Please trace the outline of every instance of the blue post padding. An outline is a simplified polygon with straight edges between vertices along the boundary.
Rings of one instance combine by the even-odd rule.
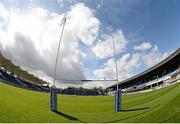
[[[50,91],[50,105],[51,103],[50,108],[51,106],[51,111],[57,111],[57,94],[56,89],[53,89],[53,87]]]
[[[115,111],[117,112],[121,110],[121,90],[119,90],[115,92]]]

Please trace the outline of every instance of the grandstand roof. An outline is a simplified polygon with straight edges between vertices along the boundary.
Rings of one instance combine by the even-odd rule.
[[[180,57],[180,48],[178,48],[178,49],[166,58],[157,64],[142,72],[134,76],[122,81],[118,83],[120,86],[120,84],[124,84],[132,81],[141,77],[150,73],[153,73],[156,69],[160,68],[165,65],[169,62],[175,60],[173,59],[179,55]],[[107,88],[112,88],[116,86],[117,84],[115,84],[109,87]]]

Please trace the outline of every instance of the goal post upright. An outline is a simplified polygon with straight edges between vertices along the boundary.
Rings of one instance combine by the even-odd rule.
[[[116,78],[117,84],[117,88],[115,94],[115,111],[117,112],[121,110],[121,89],[119,89],[118,82],[118,68],[117,57],[115,44],[114,39],[112,32],[112,27],[110,21],[109,19],[109,21],[110,31],[112,40],[113,48],[114,57],[115,65]]]
[[[60,48],[63,34],[66,21],[66,16],[64,19],[63,27],[61,33],[60,40],[59,41],[57,53],[56,58],[55,64],[54,75],[53,83],[53,87],[55,87],[55,83],[56,77],[57,66],[59,55]]]
[[[50,107],[51,111],[57,111],[57,92],[55,84],[56,80],[56,74],[58,61],[59,53],[62,40],[62,36],[63,36],[64,29],[66,22],[66,16],[63,21],[63,25],[59,41],[58,46],[58,48],[56,58],[54,71],[53,84],[50,90]]]

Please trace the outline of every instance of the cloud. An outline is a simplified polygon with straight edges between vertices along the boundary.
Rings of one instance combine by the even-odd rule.
[[[99,20],[95,17],[93,11],[91,10],[82,3],[78,3],[68,12],[67,17],[68,18],[70,18],[70,20],[68,21],[71,26],[71,30],[74,30],[74,35],[77,35],[78,39],[82,41],[84,44],[88,45],[92,45],[92,44],[96,38],[97,37],[97,33],[99,29],[100,24]]]
[[[60,35],[62,29],[62,25],[63,19],[65,15],[51,12],[45,9],[39,8],[33,8],[25,10],[17,9],[12,9],[9,11],[0,3],[0,12],[2,12],[1,10],[8,13],[7,15],[1,14],[0,18],[7,20],[6,25],[4,21],[0,20],[0,25],[4,25],[4,28],[0,28],[0,47],[1,51],[7,58],[11,59],[13,63],[19,65],[30,72],[46,80],[51,81],[53,76],[54,70],[55,59]],[[67,22],[65,28],[61,46],[56,77],[62,79],[85,79],[85,76],[83,72],[83,61],[86,56],[79,48],[79,43],[82,42],[87,45],[91,45],[94,41],[98,32],[100,23],[98,19],[94,15],[93,11],[81,3],[79,3],[72,6],[70,10],[66,14],[67,18]],[[76,82],[75,84],[80,85],[80,82]],[[63,86],[68,85],[62,83]]]
[[[106,88],[116,82],[112,81],[114,82],[110,81],[106,81],[98,82],[93,81],[95,82],[85,82],[87,83],[83,84],[83,87],[87,88],[91,88],[98,87]]]
[[[6,23],[9,16],[9,12],[0,2],[0,20],[2,18]]]
[[[72,0],[56,0],[57,4],[58,4],[62,7],[65,7],[66,4],[71,4],[78,3],[78,1]]]
[[[125,54],[120,58],[117,60],[118,64],[118,73],[119,81],[122,81],[133,76],[134,75],[133,71],[138,68],[143,64],[144,65],[148,68],[156,64],[166,58],[172,51],[171,52],[167,52],[163,53],[159,52],[158,48],[155,44],[154,47],[150,48],[149,47],[149,51],[141,51],[130,54],[130,53]],[[116,79],[115,68],[115,63],[113,58],[111,58],[106,61],[103,66],[98,69],[97,68],[94,72],[94,75],[98,78],[102,78],[106,77],[106,79]],[[105,83],[104,84],[105,86]]]
[[[133,75],[132,72],[133,69],[139,67],[141,62],[140,60],[141,60],[140,54],[136,53],[132,54],[128,53],[126,54],[125,54],[119,59],[118,59],[117,63],[118,61],[118,78],[119,76],[118,80],[121,81],[128,78]],[[94,75],[99,78],[103,78],[106,77],[108,79],[116,79],[115,68],[115,63],[113,58],[110,59],[105,63],[104,64],[102,67],[94,71]]]
[[[63,20],[66,15],[67,20],[61,45],[56,78],[61,79],[86,79],[85,75],[84,70],[88,70],[84,67],[83,63],[86,58],[88,53],[83,53],[80,49],[80,43],[82,43],[88,47],[92,47],[93,60],[104,59],[99,63],[104,62],[103,66],[97,68],[93,71],[94,77],[102,79],[106,76],[106,79],[115,79],[115,68],[113,57],[112,59],[113,53],[112,34],[116,45],[116,50],[117,54],[122,53],[126,50],[127,43],[127,39],[124,35],[122,30],[118,30],[110,34],[99,34],[99,30],[101,23],[95,16],[95,12],[86,6],[82,3],[78,3],[73,5],[65,14],[60,14],[51,12],[45,9],[37,7],[35,8],[32,7],[25,10],[20,8],[8,9],[0,3],[0,48],[3,55],[12,60],[12,62],[20,66],[39,77],[51,82],[53,77],[55,60],[60,34],[61,33]],[[134,75],[133,70],[137,68],[143,63],[149,67],[157,63],[169,55],[169,53],[163,53],[159,52],[158,47],[153,45],[149,42],[144,42],[141,44],[133,47],[134,53],[129,53],[125,54],[120,58],[118,60],[118,65],[119,81],[126,79]],[[89,82],[85,83],[81,82],[61,82],[59,79],[57,85],[61,87],[68,86],[81,86],[88,87],[101,86],[105,86],[105,83]],[[95,43],[95,42],[100,35],[100,40]]]
[[[102,59],[106,58],[111,57],[113,56],[113,52],[114,52],[112,39],[111,35],[104,35],[102,40],[98,40],[100,41],[92,48],[92,50],[98,58]],[[123,51],[126,45],[127,41],[122,31],[120,30],[118,30],[112,34],[113,38],[115,43],[116,51],[117,54]]]
[[[140,44],[141,45],[135,46],[132,48],[137,51],[139,50],[140,51],[147,50],[152,48],[152,45],[148,42],[144,42]]]
[[[61,5],[62,8],[64,5],[64,0],[57,0],[57,3]]]
[[[143,60],[148,67],[150,67],[156,64],[166,58],[170,53],[168,52],[163,53],[163,54],[159,52],[158,47],[155,45],[151,50],[150,52],[145,54],[144,56],[143,54]]]

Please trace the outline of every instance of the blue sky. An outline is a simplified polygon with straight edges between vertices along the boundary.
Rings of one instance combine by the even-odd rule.
[[[52,79],[53,64],[51,66],[49,60],[43,59],[43,50],[46,50],[47,54],[46,55],[52,56],[54,52],[52,53],[48,53],[50,42],[42,41],[38,44],[36,40],[40,37],[45,37],[42,34],[46,31],[38,29],[42,32],[37,36],[27,29],[27,33],[23,34],[21,26],[20,26],[19,30],[11,30],[12,25],[16,26],[17,24],[11,22],[15,13],[20,19],[22,15],[28,15],[27,13],[31,10],[37,11],[35,8],[41,8],[36,12],[47,13],[49,17],[42,17],[41,22],[44,24],[48,24],[45,22],[56,21],[57,17],[61,22],[57,23],[60,29],[52,29],[55,30],[60,31],[62,26],[61,23],[65,13],[72,24],[78,21],[79,25],[76,24],[74,29],[71,29],[71,24],[65,28],[65,43],[67,43],[70,36],[74,37],[73,42],[74,46],[72,49],[72,53],[77,52],[77,55],[74,55],[75,60],[70,60],[71,56],[68,53],[68,45],[63,47],[65,48],[60,55],[65,56],[62,63],[67,64],[71,67],[69,70],[64,66],[58,68],[63,68],[63,75],[60,70],[57,75],[62,78],[68,78],[67,75],[73,79],[77,78],[96,79],[102,79],[105,77],[109,79],[113,79],[115,78],[112,48],[111,45],[112,41],[111,36],[113,35],[117,46],[118,66],[120,78],[119,80],[123,80],[141,72],[157,63],[166,57],[180,46],[180,7],[179,9],[180,1],[178,0],[81,0],[77,1],[73,0],[31,0],[27,1],[23,0],[2,0],[0,5],[0,33],[2,33],[4,37],[0,37],[0,47],[3,54],[14,62],[15,64],[20,65],[25,69],[34,74],[46,80]],[[15,38],[12,40],[7,38],[7,41],[1,40],[6,36],[11,37],[9,36],[13,32],[13,37],[22,37],[31,41],[32,41],[32,46],[36,46],[34,55],[39,53],[40,57],[36,56],[37,62],[32,62],[24,61],[27,54],[17,55],[19,57],[13,57],[10,43],[16,42],[19,43]],[[41,59],[46,62],[41,68],[38,63]],[[81,85],[88,87],[93,84],[87,84],[81,83],[77,85]],[[79,15],[87,16],[83,21]],[[58,33],[57,35],[57,39],[54,39],[54,43],[58,43]],[[109,19],[112,27],[112,33],[110,30]],[[52,16],[53,12],[57,14],[57,16]],[[17,50],[17,45],[12,48]],[[55,57],[47,58],[53,60]],[[5,10],[7,14],[2,14]],[[29,36],[28,32],[33,34]],[[45,47],[39,45],[42,43]],[[56,48],[54,45],[51,49]],[[46,70],[45,67],[49,69],[49,71]],[[77,73],[74,69],[78,69]],[[40,22],[36,21],[38,25]],[[32,23],[31,29],[34,25]],[[16,36],[18,32],[20,35]],[[24,16],[27,18],[30,16]],[[76,34],[72,33],[76,31]],[[96,87],[96,84],[92,85]],[[99,84],[102,86],[105,84]]]

